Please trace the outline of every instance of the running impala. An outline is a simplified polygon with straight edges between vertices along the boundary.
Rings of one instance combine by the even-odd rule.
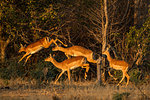
[[[97,61],[93,59],[94,57],[93,52],[89,49],[83,48],[85,47],[78,46],[74,46],[66,48],[55,46],[57,47],[52,48],[52,51],[61,51],[65,53],[68,58],[69,54],[71,56],[82,56],[86,57],[88,61],[93,63],[97,63]]]
[[[64,46],[68,46],[62,43],[64,42],[62,42],[58,39],[56,37],[55,41],[54,39],[49,40],[49,37],[45,37],[41,39],[36,42],[30,44],[26,47],[24,47],[21,43],[21,49],[20,47],[19,53],[24,51],[25,52],[27,53],[25,54],[24,54],[22,58],[17,62],[19,63],[24,57],[28,56],[27,57],[24,64],[25,65],[27,61],[32,55],[33,54],[39,51],[44,48],[47,48],[53,43],[57,46],[56,40],[57,41],[61,42]]]
[[[114,59],[110,56],[110,54],[108,50],[110,49],[108,47],[102,54],[106,55],[109,62],[110,67],[117,70],[121,70],[123,74],[123,76],[121,80],[118,84],[117,86],[119,86],[119,85],[123,80],[126,76],[127,79],[127,82],[126,87],[128,85],[130,77],[129,76],[127,73],[129,65],[128,63],[122,60],[118,60]],[[109,75],[115,79],[110,73],[109,71]]]
[[[52,62],[55,66],[56,67],[62,70],[62,71],[58,77],[55,82],[55,84],[62,75],[66,70],[68,74],[69,83],[70,81],[70,70],[72,70],[81,66],[82,68],[86,68],[86,72],[84,78],[86,79],[88,71],[89,71],[89,64],[86,63],[86,61],[85,57],[81,56],[73,57],[65,60],[61,62],[57,62],[51,55],[49,57],[44,60],[47,61]]]

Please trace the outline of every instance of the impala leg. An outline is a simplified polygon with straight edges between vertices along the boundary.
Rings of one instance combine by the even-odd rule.
[[[110,72],[109,70],[108,72],[109,76],[113,78],[115,80],[116,80],[118,79],[114,77]]]
[[[45,48],[47,48],[53,43],[57,46],[58,46],[56,42],[57,40],[58,39],[53,40],[55,39],[50,39],[52,40],[48,43],[48,47]]]
[[[57,40],[58,39],[53,40],[52,38],[52,42],[57,46],[58,46],[56,42]]]
[[[126,87],[129,83],[130,76],[126,73],[127,82]]]
[[[27,56],[27,57],[24,64],[25,65],[27,61],[32,55],[31,55]]]
[[[17,62],[19,63],[22,59],[28,55],[28,53],[27,53]]]
[[[57,46],[58,46],[55,41],[56,40],[52,39],[51,40],[48,44],[48,45],[43,46],[46,48],[47,48],[53,43]]]
[[[58,80],[62,75],[65,71],[62,71],[54,83],[55,83],[55,85]]]
[[[70,70],[69,69],[67,70],[68,74],[69,84],[70,82]]]
[[[86,68],[86,70],[84,78],[86,79],[87,78],[87,74],[89,70],[89,64],[82,64],[84,65],[80,67],[85,68]],[[84,67],[85,66],[87,67]]]
[[[125,77],[125,73],[123,73],[123,76],[121,80],[118,84],[117,86],[119,86],[119,85],[123,80]]]
[[[67,45],[63,43],[63,42],[58,39],[55,39],[55,42],[58,41],[66,47],[67,47]]]

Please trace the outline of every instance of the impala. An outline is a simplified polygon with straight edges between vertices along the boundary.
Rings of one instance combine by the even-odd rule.
[[[82,56],[73,57],[65,60],[61,62],[57,62],[51,55],[49,57],[44,60],[47,61],[51,62],[58,68],[62,70],[62,71],[59,75],[55,82],[56,83],[60,77],[61,77],[64,72],[67,71],[68,75],[69,83],[70,81],[70,70],[72,70],[81,66],[82,68],[86,68],[86,72],[84,78],[86,79],[88,71],[89,71],[89,64],[86,63],[86,58]]]
[[[55,46],[57,47],[52,48],[52,51],[61,51],[65,53],[68,58],[69,54],[71,56],[82,56],[86,57],[88,61],[93,63],[97,63],[97,61],[93,59],[94,57],[93,52],[89,49],[83,48],[85,47],[78,46],[74,46],[66,48]]]
[[[24,51],[25,52],[27,53],[25,54],[24,55],[18,62],[19,63],[23,58],[27,56],[27,57],[24,64],[24,66],[27,61],[31,56],[33,54],[39,51],[44,48],[48,48],[53,42],[57,47],[57,45],[56,41],[58,41],[64,45],[64,46],[68,46],[62,43],[64,42],[62,42],[58,39],[56,37],[55,41],[54,39],[49,40],[49,38],[47,37],[45,37],[36,42],[30,44],[26,47],[24,47],[21,43],[21,49],[20,47],[19,53]]]
[[[130,77],[129,76],[127,73],[129,65],[128,63],[122,60],[118,60],[111,58],[110,54],[108,50],[110,49],[108,48],[101,54],[105,54],[106,55],[109,62],[110,67],[116,70],[121,70],[123,74],[123,76],[121,80],[118,84],[117,86],[119,86],[119,85],[123,80],[126,76],[127,79],[127,82],[126,87],[128,85]],[[109,75],[112,77],[113,77],[110,73],[109,71]]]

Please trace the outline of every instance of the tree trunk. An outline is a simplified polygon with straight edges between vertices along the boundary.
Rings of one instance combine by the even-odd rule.
[[[100,56],[97,61],[97,79],[99,84],[102,84],[101,77],[101,62],[102,58]]]
[[[137,25],[139,20],[138,21],[139,17],[139,0],[134,0],[134,25]]]
[[[102,52],[105,50],[107,43],[106,39],[107,41],[107,34],[108,20],[107,6],[107,0],[104,0],[104,3],[102,7],[101,8],[103,9],[101,13],[102,17],[102,40],[103,38],[102,47]],[[100,61],[98,65],[97,63],[97,79],[100,84],[101,84],[101,69],[100,63]],[[102,59],[102,66],[105,66],[105,59]],[[105,17],[105,21],[104,23],[104,19]],[[102,80],[106,80],[104,79],[102,79]]]
[[[106,48],[107,44],[107,33],[108,23],[108,19],[107,6],[107,0],[104,0],[104,8],[103,6],[104,10],[104,11],[102,19],[102,40],[103,38],[102,47],[102,52],[104,52]],[[105,77],[106,70],[104,69],[103,72],[103,78],[102,76],[103,80],[102,78],[104,84],[106,78]],[[105,59],[102,59],[102,63],[103,69],[105,65]],[[105,18],[105,22],[104,22],[103,18]]]
[[[4,49],[2,45],[3,45],[1,42],[1,58],[0,56],[2,64],[5,60],[5,47]]]
[[[1,52],[0,50],[1,55],[0,53],[1,62],[4,63],[5,59],[5,52],[6,48],[10,41],[9,37],[6,41],[3,41],[1,38],[0,43],[0,48]]]
[[[103,38],[102,47],[102,53],[104,51],[107,45],[107,35],[105,34],[107,34],[108,20],[107,6],[107,0],[104,0],[104,9],[105,19],[106,21],[105,22],[104,29],[102,29],[103,31],[102,30],[103,34]],[[104,23],[103,22],[103,24],[104,24]]]

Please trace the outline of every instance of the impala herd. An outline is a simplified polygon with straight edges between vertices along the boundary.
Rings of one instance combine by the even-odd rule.
[[[25,65],[27,61],[32,55],[33,54],[39,51],[44,48],[48,48],[53,42],[56,46],[53,49],[52,47],[52,51],[60,51],[64,52],[68,59],[65,60],[61,62],[57,62],[52,56],[51,53],[49,57],[44,60],[53,63],[54,66],[62,70],[62,71],[58,77],[55,81],[55,84],[62,75],[66,70],[68,74],[69,83],[70,81],[70,70],[80,67],[85,68],[86,70],[84,78],[86,79],[87,78],[87,74],[90,68],[88,63],[87,62],[87,61],[93,63],[97,63],[98,61],[93,58],[95,58],[93,52],[89,49],[83,48],[85,47],[77,46],[67,47],[63,42],[56,38],[55,40],[48,37],[45,37],[36,42],[32,43],[25,47],[21,44],[21,49],[20,47],[19,53],[24,51],[25,52],[26,52],[23,56],[18,62],[19,63],[25,56],[26,58],[24,65]],[[109,48],[107,48],[102,54],[106,55],[109,62],[109,66],[114,69],[119,70],[121,70],[123,74],[123,76],[121,80],[118,84],[117,87],[122,82],[125,77],[127,78],[127,82],[126,86],[127,86],[129,82],[129,78],[130,78],[128,74],[127,73],[129,65],[128,63],[122,60],[118,60],[111,58],[109,51]],[[63,47],[58,46],[56,42],[58,41],[65,46],[65,48]],[[111,74],[109,70],[109,75],[115,79]]]

